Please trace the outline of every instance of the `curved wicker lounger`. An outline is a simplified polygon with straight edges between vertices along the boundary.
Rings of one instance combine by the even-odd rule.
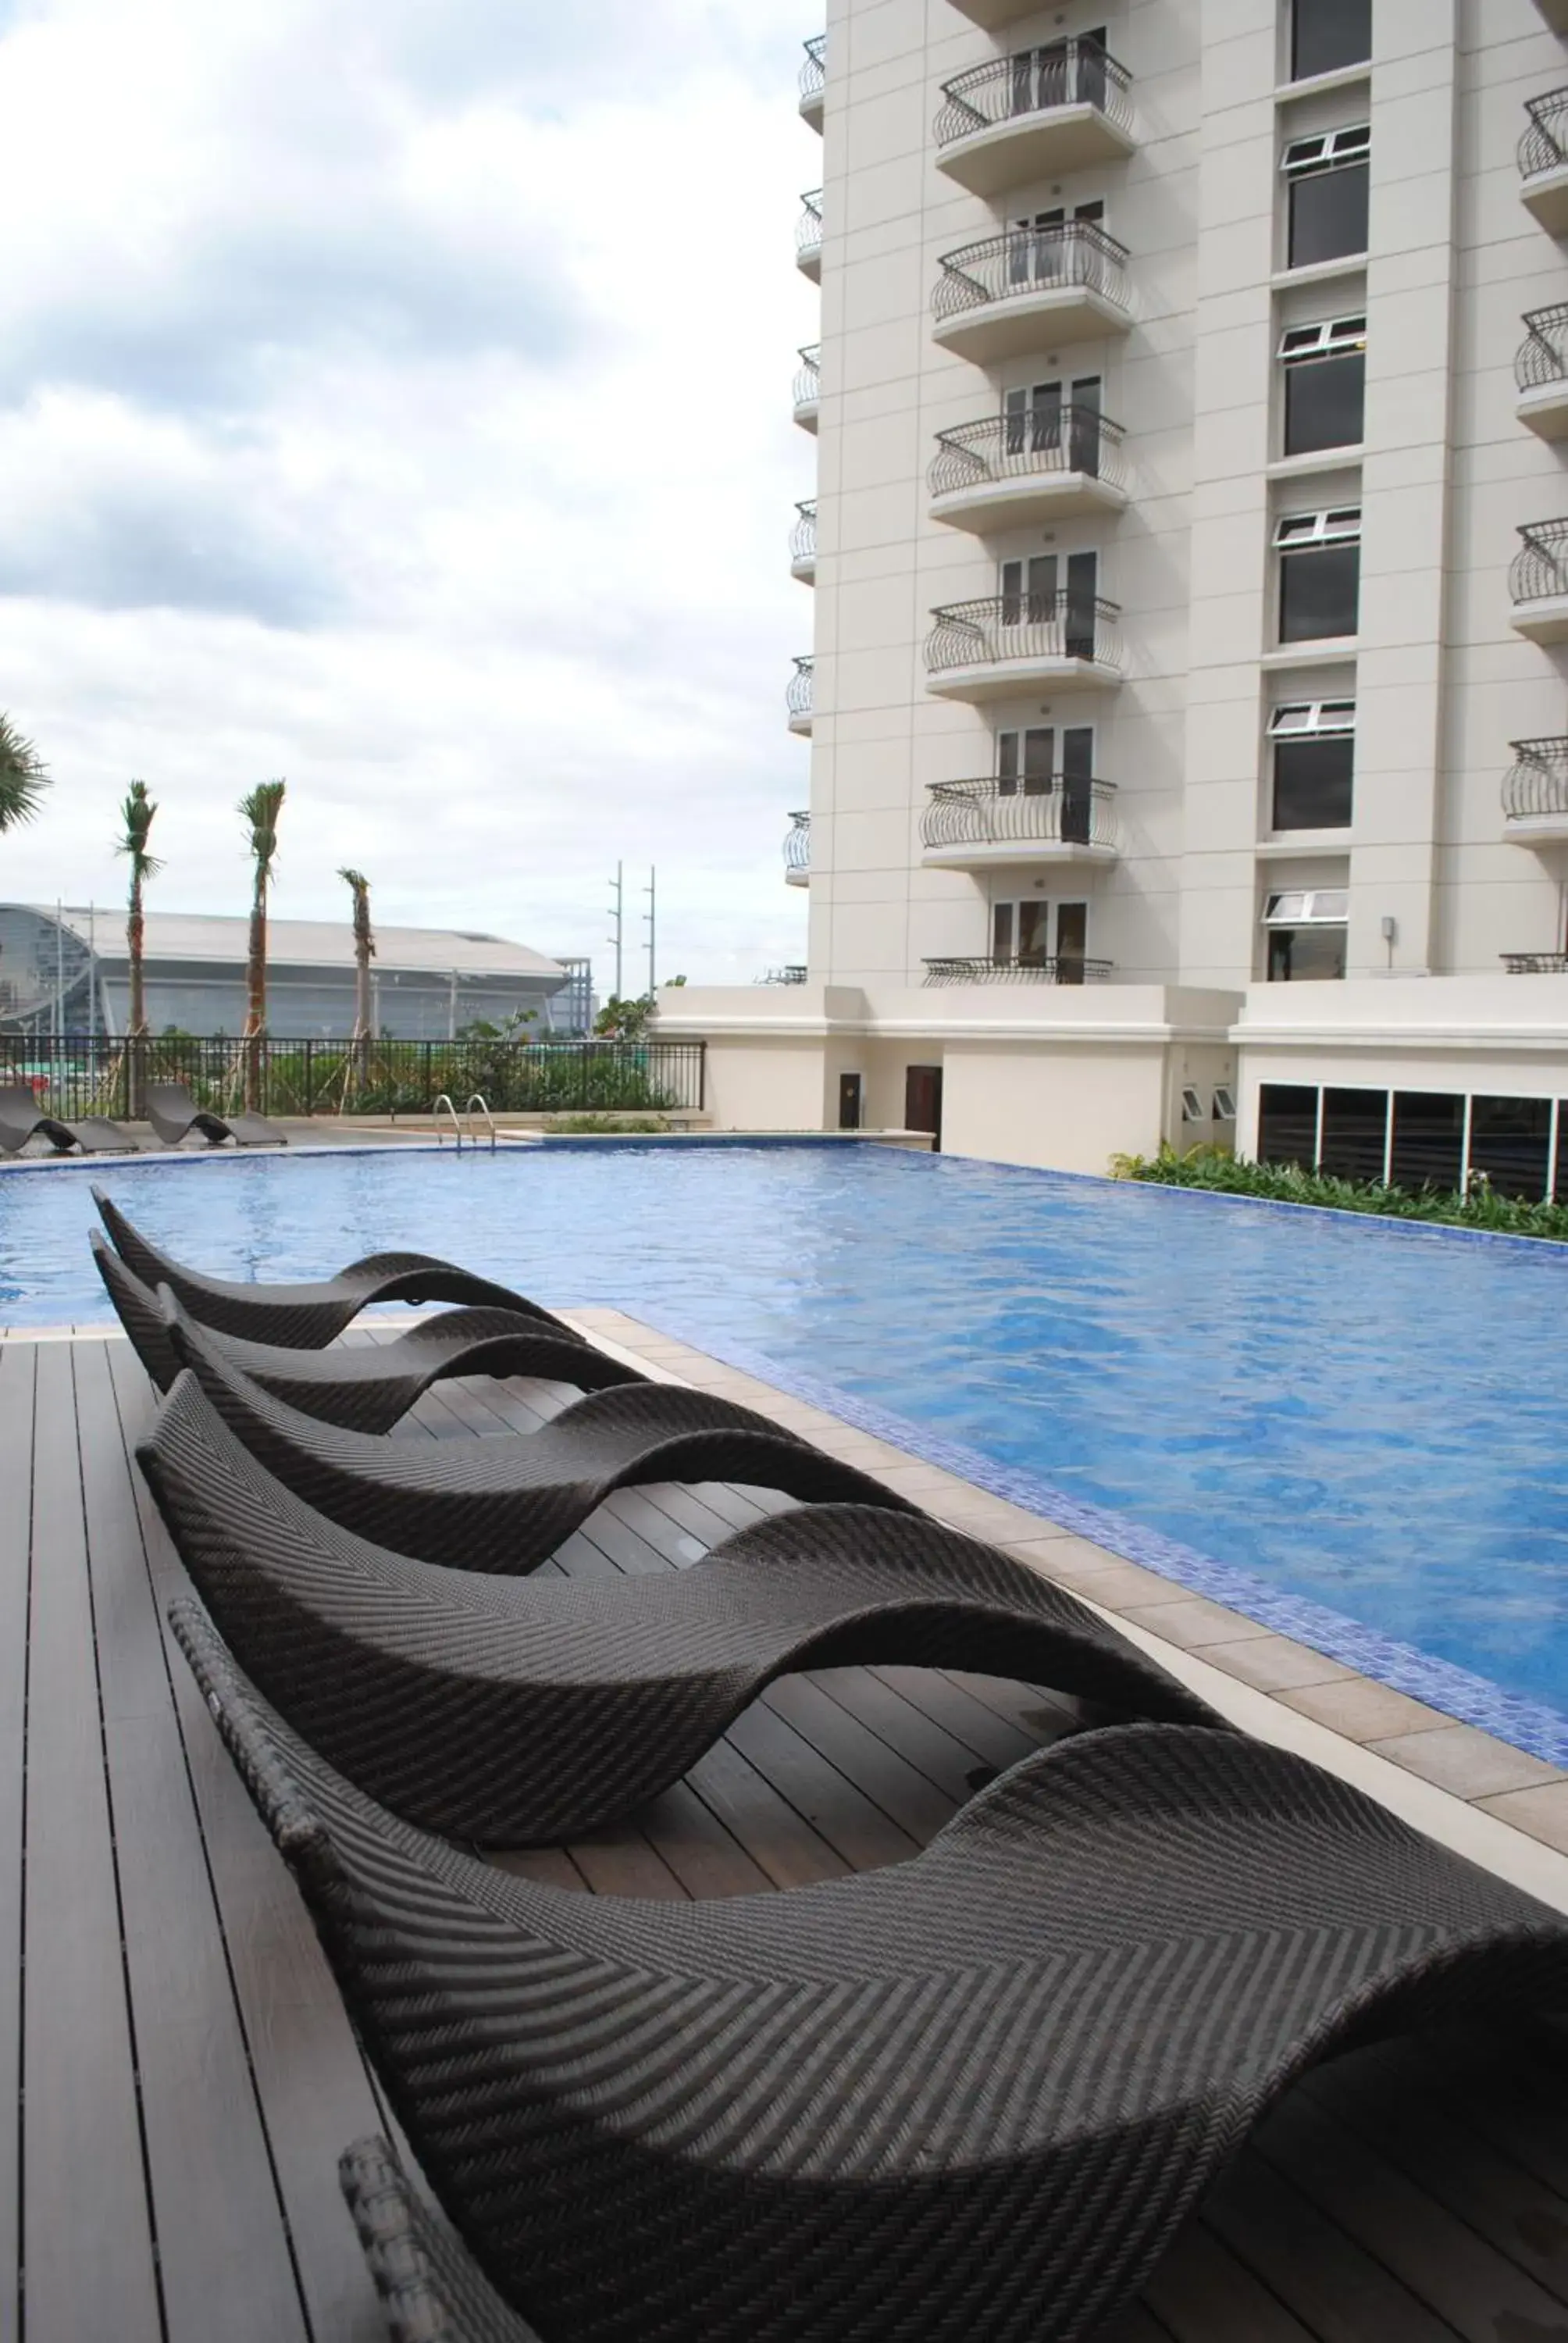
[[[1568,2005],[1568,1923],[1296,1755],[1230,1733],[1169,1725],[1117,1726],[1070,1738],[1012,1768],[907,1864],[793,1892],[676,1905],[577,1896],[502,1874],[380,1811],[287,1728],[242,1680],[194,1605],[179,1604],[175,1625],[244,1779],[310,1907],[348,2006],[424,2172],[495,2288],[554,2343],[618,2343],[646,2334],[692,2343],[1078,2343],[1138,2289],[1210,2178],[1298,2072],[1338,2051],[1386,2034]],[[448,2294],[451,2343],[508,2334]]]
[[[156,1136],[165,1147],[176,1148],[195,1131],[210,1147],[219,1147],[231,1141],[237,1146],[287,1146],[287,1137],[278,1125],[254,1111],[237,1110],[224,1117],[197,1106],[186,1083],[164,1081],[146,1083],[145,1100],[147,1120]]]
[[[92,1193],[109,1237],[120,1256],[150,1290],[166,1282],[194,1318],[222,1332],[288,1348],[323,1348],[366,1307],[376,1302],[453,1302],[508,1309],[537,1320],[565,1336],[571,1332],[549,1312],[501,1286],[438,1259],[416,1252],[381,1252],[349,1264],[333,1278],[307,1283],[275,1284],[218,1280],[182,1267],[140,1234],[102,1190],[95,1186]]]
[[[357,2142],[339,2159],[339,2181],[386,2317],[391,2343],[540,2343],[535,2330],[501,2301],[459,2240],[428,2208],[408,2181],[387,2139],[374,2136]]]
[[[173,1354],[194,1371],[213,1406],[256,1460],[315,1510],[360,1536],[403,1554],[469,1571],[525,1574],[545,1561],[616,1489],[641,1483],[729,1480],[778,1490],[801,1500],[919,1510],[881,1483],[733,1402],[683,1386],[650,1383],[601,1391],[574,1402],[541,1429],[513,1438],[406,1443],[321,1423],[264,1390],[232,1363],[217,1341],[190,1320],[166,1289],[161,1297]]]
[[[72,1130],[65,1123],[40,1111],[36,1095],[29,1084],[17,1082],[0,1085],[0,1151],[18,1153],[35,1135],[46,1139],[56,1153],[66,1152],[77,1142]]]
[[[301,1733],[367,1791],[417,1823],[462,1837],[507,1845],[551,1841],[620,1817],[680,1778],[769,1681],[790,1670],[867,1661],[958,1667],[1050,1684],[1127,1715],[1212,1722],[1212,1712],[1072,1597],[1020,1563],[917,1514],[842,1504],[790,1511],[732,1535],[689,1569],[612,1578],[529,1581],[472,1574],[389,1554],[314,1513],[243,1449],[188,1373],[177,1380],[138,1456],[185,1565],[241,1663]]]
[[[638,1371],[612,1358],[552,1322],[498,1309],[453,1309],[408,1328],[386,1343],[317,1351],[287,1350],[203,1330],[216,1354],[307,1416],[368,1433],[387,1432],[436,1382],[459,1376],[532,1375],[593,1390],[646,1382]],[[166,1390],[180,1370],[158,1300],[94,1231],[88,1237],[95,1262],[118,1316],[150,1377],[160,1390]]]

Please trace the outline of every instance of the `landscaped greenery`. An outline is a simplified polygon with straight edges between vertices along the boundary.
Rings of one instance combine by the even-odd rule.
[[[1473,1176],[1468,1192],[1442,1192],[1431,1188],[1412,1192],[1377,1182],[1356,1182],[1285,1164],[1258,1163],[1213,1147],[1197,1147],[1182,1154],[1164,1144],[1157,1156],[1117,1155],[1111,1160],[1113,1176],[1152,1183],[1200,1189],[1384,1217],[1448,1224],[1568,1242],[1568,1204],[1527,1202],[1501,1195],[1482,1175]]]
[[[662,1135],[671,1128],[668,1120],[660,1115],[638,1115],[578,1113],[548,1116],[545,1121],[544,1129],[549,1135]]]

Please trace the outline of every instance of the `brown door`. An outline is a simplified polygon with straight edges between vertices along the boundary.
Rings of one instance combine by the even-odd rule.
[[[942,1068],[938,1066],[910,1064],[906,1071],[905,1129],[933,1133],[933,1149],[940,1149],[942,1091]]]

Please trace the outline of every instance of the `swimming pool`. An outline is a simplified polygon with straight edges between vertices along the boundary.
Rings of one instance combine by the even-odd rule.
[[[1546,1756],[1568,1763],[1567,1250],[857,1145],[618,1146],[501,1152],[391,1151],[118,1166],[98,1174],[135,1219],[184,1257],[218,1272],[282,1278],[322,1274],[363,1251],[406,1245],[447,1253],[557,1305],[614,1304],[806,1390],[828,1384],[878,1423],[883,1411],[920,1426],[928,1453],[954,1443],[989,1461],[973,1476],[1057,1511],[1109,1544]],[[94,1215],[84,1172],[53,1169],[0,1179],[0,1323],[57,1323],[107,1314],[84,1242]]]

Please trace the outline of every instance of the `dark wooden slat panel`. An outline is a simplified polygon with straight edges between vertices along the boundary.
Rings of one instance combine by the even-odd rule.
[[[786,1676],[769,1687],[759,1703],[784,1718],[851,1782],[857,1785],[914,1843],[924,1845],[951,1816],[960,1800],[939,1787],[804,1676]]]
[[[20,2267],[20,2131],[23,1876],[25,1696],[28,1643],[28,1589],[32,1503],[35,1374],[39,1345],[30,1342],[0,1342],[0,2343],[14,2343],[21,2322],[16,2275]]]
[[[933,1693],[930,1705],[922,1708],[906,1698],[876,1670],[859,1666],[805,1672],[799,1680],[838,1705],[957,1804],[973,1795],[977,1774],[989,1778],[994,1769],[932,1713],[940,1696]]]
[[[1078,1705],[1070,1696],[1030,1685],[960,1670],[947,1671],[960,1687],[1035,1741],[1056,1739],[1062,1732],[1079,1729],[1084,1720]]]
[[[1018,1762],[1040,1745],[1038,1736],[1027,1733],[977,1698],[950,1675],[942,1672],[890,1664],[873,1667],[869,1672],[900,1692],[908,1702],[935,1716],[973,1752],[976,1758],[1001,1770]]]
[[[635,1824],[623,1823],[568,1842],[567,1851],[593,1893],[661,1900],[688,1900],[682,1885]]]
[[[728,1740],[851,1869],[869,1869],[906,1859],[920,1844],[765,1702],[755,1703],[730,1726]],[[760,1862],[760,1854],[738,1832]]]
[[[847,1875],[851,1866],[776,1787],[760,1775],[729,1735],[693,1766],[685,1782],[775,1887],[788,1888]]]
[[[49,2338],[115,2337],[117,2343],[153,2343],[161,2335],[102,1745],[73,1389],[73,1343],[38,1345],[26,1803],[23,2248],[27,2334]]]
[[[764,1892],[774,1884],[688,1781],[681,1781],[643,1809],[637,1818],[650,1845],[689,1896],[704,1898]]]
[[[1315,2343],[1311,2331],[1205,2227],[1195,2224],[1188,2226],[1144,2292],[1144,2301],[1179,2343]]]

